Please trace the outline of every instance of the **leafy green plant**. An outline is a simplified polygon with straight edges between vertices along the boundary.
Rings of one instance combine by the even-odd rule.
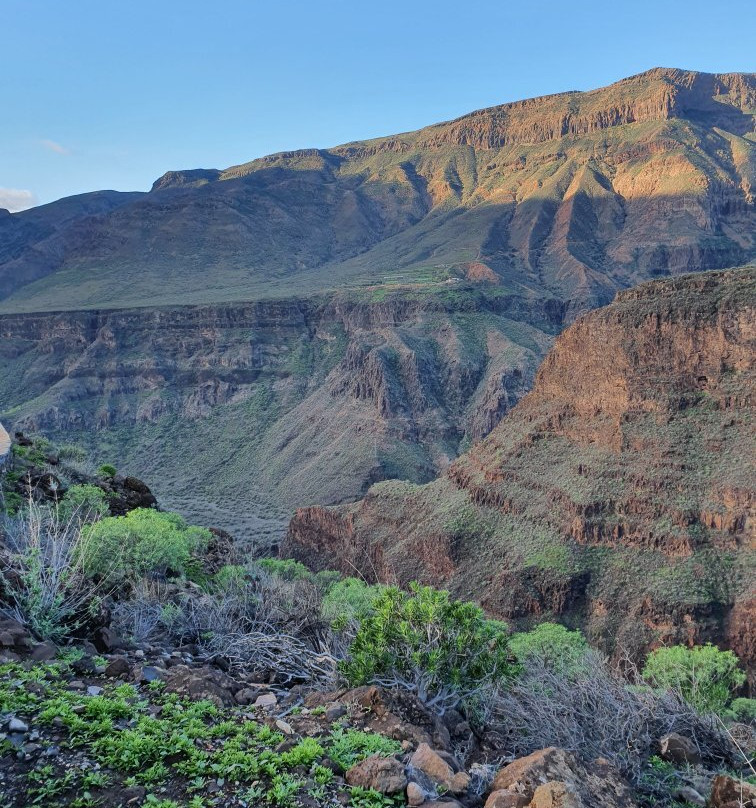
[[[56,797],[70,788],[74,780],[74,772],[69,770],[62,776],[58,777],[52,765],[47,764],[28,772],[27,779],[30,784],[27,792],[34,805],[48,805],[51,798]]]
[[[106,773],[99,771],[89,771],[84,774],[82,778],[82,786],[85,788],[102,788],[107,786],[110,781],[109,777]]]
[[[585,669],[585,659],[590,647],[580,630],[571,631],[561,625],[548,622],[544,622],[531,631],[516,633],[509,638],[509,649],[518,661],[523,664],[536,660],[557,671],[572,675],[576,674]]]
[[[681,645],[658,649],[649,654],[643,670],[643,677],[654,687],[674,691],[701,713],[721,713],[725,711],[734,693],[746,680],[745,674],[740,670],[738,657],[731,651],[722,651],[711,644],[689,648]]]
[[[210,542],[211,534],[207,529],[188,525],[178,514],[160,512],[150,509],[139,508],[119,517],[107,517],[84,529],[88,540],[84,548],[83,566],[89,576],[98,576],[112,580],[134,579],[150,574],[168,574],[181,575],[185,573],[194,553],[200,552]]]
[[[413,583],[409,594],[394,587],[385,589],[375,601],[373,614],[363,620],[349,650],[349,657],[339,668],[351,684],[357,685],[372,682],[405,688],[415,693],[424,704],[441,712],[461,702],[473,707],[487,687],[501,681],[515,671],[508,654],[506,629],[501,623],[487,619],[476,604],[452,600],[447,592]]]
[[[111,464],[103,464],[98,468],[97,472],[99,476],[107,478],[111,478],[116,476],[117,471],[116,467]]]
[[[728,717],[730,717],[735,721],[745,723],[756,723],[756,699],[746,698],[736,698],[731,702],[728,712]]]
[[[375,755],[391,757],[401,752],[401,745],[397,742],[378,734],[354,730],[345,730],[337,727],[331,734],[328,746],[328,752],[330,759],[345,771],[366,758]]]
[[[321,606],[321,612],[324,618],[337,630],[343,629],[352,621],[359,621],[371,614],[379,597],[383,594],[385,587],[378,585],[369,585],[357,578],[349,577],[334,583],[327,591],[323,598]]]
[[[323,755],[323,747],[313,738],[304,738],[298,744],[288,751],[281,754],[282,765],[292,768],[302,765],[309,767],[313,764],[313,762]]]
[[[60,649],[58,652],[57,658],[66,664],[71,664],[78,661],[83,658],[84,654],[82,649],[74,647]]]
[[[310,580],[314,577],[309,569],[300,562],[290,559],[265,558],[258,561],[257,565],[271,575],[288,581],[305,580]]]
[[[314,781],[320,786],[328,785],[333,779],[334,775],[333,771],[329,768],[320,764],[314,766],[311,772]]]
[[[81,521],[93,521],[106,515],[109,511],[108,500],[104,491],[95,485],[86,484],[70,486],[66,493],[58,506],[59,512],[59,518],[63,521],[67,521],[73,518],[77,518]]]
[[[247,572],[244,566],[238,565],[225,565],[218,570],[212,578],[210,584],[210,588],[214,590],[221,591],[237,590],[243,587],[247,576]]]
[[[392,806],[404,805],[404,801],[401,796],[393,796],[385,795],[373,789],[367,789],[357,786],[350,788],[349,794],[350,798],[349,803],[350,808],[388,808]]]
[[[11,491],[0,491],[0,510],[4,510],[9,516],[17,515],[23,506],[23,498],[15,492]]]
[[[162,799],[152,794],[147,794],[145,801],[145,805],[151,808],[180,808],[179,804],[173,800],[169,799]]]
[[[267,794],[269,800],[272,804],[283,808],[294,805],[294,796],[302,786],[303,782],[289,774],[283,773],[273,777],[272,785]]]

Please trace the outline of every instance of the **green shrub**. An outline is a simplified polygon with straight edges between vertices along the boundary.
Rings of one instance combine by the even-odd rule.
[[[711,644],[689,648],[681,645],[658,649],[649,654],[642,675],[653,687],[675,691],[700,713],[719,713],[725,710],[734,692],[746,681],[746,676],[738,667],[739,660],[733,652],[720,650]]]
[[[247,577],[247,572],[244,566],[238,565],[225,565],[212,577],[211,586],[212,589],[218,591],[232,591],[241,589],[244,585]]]
[[[258,561],[257,565],[271,575],[287,581],[308,580],[312,579],[313,575],[309,569],[301,563],[292,559],[265,558]]]
[[[386,587],[379,585],[369,585],[360,579],[352,578],[346,578],[333,584],[324,595],[321,608],[323,617],[337,630],[345,628],[349,623],[355,620],[360,621],[373,613],[377,600],[385,591]]]
[[[184,575],[192,559],[192,555],[203,550],[211,539],[210,530],[189,525],[177,514],[141,508],[132,511],[121,517],[107,517],[85,529],[87,541],[84,546],[83,566],[89,576],[99,576],[113,580],[135,579],[148,575]]]
[[[526,664],[530,661],[537,661],[556,671],[570,675],[579,673],[583,666],[589,647],[580,630],[571,631],[561,625],[545,622],[528,632],[516,633],[509,640],[509,649],[521,664]]]
[[[3,510],[10,516],[17,514],[23,506],[24,501],[22,497],[15,492],[9,491],[2,491],[0,501]]]
[[[32,501],[17,516],[6,521],[4,528],[4,543],[7,550],[0,559],[0,588],[3,592],[0,611],[22,621],[38,638],[60,642],[71,634],[91,612],[96,612],[99,607],[100,585],[85,577],[82,560],[83,550],[86,543],[79,521],[60,521],[56,509],[50,509]]]
[[[59,505],[59,518],[63,521],[68,521],[73,518],[77,518],[83,521],[91,521],[104,516],[109,512],[108,500],[104,491],[95,485],[84,484],[71,486],[66,493]]]
[[[86,460],[87,454],[83,447],[73,444],[65,444],[58,447],[58,455],[61,460],[77,461],[80,462]]]
[[[729,709],[729,713],[733,720],[744,723],[756,723],[756,699],[746,698],[737,698],[732,701]]]
[[[423,703],[441,712],[461,701],[470,707],[475,706],[486,687],[499,681],[514,672],[508,657],[506,630],[502,624],[485,618],[481,609],[476,604],[452,600],[449,593],[413,583],[409,594],[394,587],[384,589],[373,604],[374,613],[364,619],[350,647],[350,656],[339,668],[352,685],[371,682],[400,687],[413,691]]]
[[[314,579],[315,583],[322,592],[327,592],[343,578],[342,574],[334,570],[324,570],[314,574]]]
[[[104,464],[99,467],[97,472],[99,476],[103,477],[110,478],[114,477],[117,473],[116,467],[111,464]]]

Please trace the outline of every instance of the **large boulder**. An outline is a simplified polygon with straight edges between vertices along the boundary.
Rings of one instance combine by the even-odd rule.
[[[529,804],[529,800],[527,796],[505,789],[493,791],[489,796],[485,804],[485,808],[525,808]]]
[[[232,678],[215,669],[208,666],[194,669],[184,665],[178,665],[170,669],[165,679],[166,690],[197,700],[207,700],[220,707],[231,706],[235,702],[234,693],[240,689],[240,685]]]
[[[345,779],[351,785],[374,790],[387,795],[397,794],[405,790],[408,783],[403,765],[396,759],[374,755],[358,763],[346,772]]]
[[[584,808],[585,804],[580,797],[575,794],[569,789],[565,783],[558,781],[554,781],[538,786],[534,793],[533,798],[529,804],[529,808]]]
[[[606,760],[600,759],[589,765],[584,765],[571,754],[562,749],[549,747],[517,760],[500,770],[494,779],[487,808],[509,808],[507,793],[525,798],[524,803],[513,798],[509,802],[513,808],[525,805],[529,808],[615,808],[637,808],[630,787]]]
[[[458,766],[452,766],[447,755],[443,756],[434,750],[426,743],[421,743],[410,760],[410,767],[421,772],[429,778],[436,786],[440,786],[445,791],[454,794],[462,794],[467,788],[470,782],[470,777],[465,771],[460,771]]]
[[[709,802],[710,808],[756,808],[756,786],[724,775],[718,775],[713,782]]]

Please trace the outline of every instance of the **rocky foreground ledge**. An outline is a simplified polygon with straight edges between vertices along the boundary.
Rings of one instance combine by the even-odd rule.
[[[552,746],[518,759],[487,759],[487,738],[479,738],[456,709],[433,717],[412,696],[397,695],[375,686],[321,691],[257,680],[243,671],[228,672],[198,656],[193,646],[133,648],[108,632],[75,647],[57,648],[50,643],[36,643],[20,624],[6,618],[0,622],[0,789],[3,806],[158,806],[164,808],[215,806],[303,806],[353,806],[359,808],[406,805],[438,808],[638,808],[629,784],[602,758],[586,764],[567,751]],[[673,765],[684,772],[669,805],[751,808],[756,805],[756,786],[707,770],[694,743],[673,733],[662,738],[649,777],[668,777]],[[463,765],[464,752],[477,745],[479,751]]]

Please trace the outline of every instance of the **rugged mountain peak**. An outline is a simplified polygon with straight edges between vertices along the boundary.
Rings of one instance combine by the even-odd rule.
[[[441,123],[402,137],[403,142],[432,146],[444,144],[465,145],[486,149],[556,140],[566,136],[578,137],[622,125],[682,118],[689,115],[725,118],[742,134],[753,129],[753,109],[756,104],[756,74],[711,74],[668,68],[656,68],[596,90],[560,93],[512,102],[476,111],[446,123]]]
[[[168,171],[154,182],[151,189],[153,192],[169,188],[184,187],[200,187],[206,183],[215,181],[221,176],[221,172],[216,169],[193,169],[195,170]]]
[[[375,485],[361,503],[341,509],[307,508],[297,512],[282,551],[317,567],[338,564],[359,569],[362,574],[406,583],[415,578],[477,597],[490,611],[515,621],[534,614],[583,623],[595,639],[616,637],[617,645],[638,648],[660,642],[714,640],[735,646],[744,659],[752,659],[753,645],[747,617],[753,610],[755,444],[751,428],[756,338],[756,268],[750,267],[655,282],[621,294],[612,305],[583,316],[560,336],[540,368],[534,388],[483,441],[455,461],[438,481],[420,488],[397,482]]]
[[[222,170],[171,171],[156,181],[152,192],[105,207],[58,204],[0,219],[0,293],[3,311],[27,311],[221,302],[305,295],[347,287],[436,283],[465,278],[472,263],[489,283],[558,297],[567,304],[569,319],[611,300],[616,291],[653,277],[746,264],[756,256],[754,220],[756,74],[710,74],[659,67],[597,90],[556,94],[504,104],[411,132],[325,149],[304,149],[274,154]],[[66,207],[75,214],[62,221],[58,213]]]

